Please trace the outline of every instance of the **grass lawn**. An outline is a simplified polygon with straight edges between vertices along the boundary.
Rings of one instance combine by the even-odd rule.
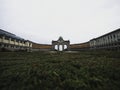
[[[58,52],[54,53],[44,52],[30,52],[32,53],[24,52],[0,52],[0,90],[120,90],[120,52],[106,51],[84,51],[86,52],[70,53]]]

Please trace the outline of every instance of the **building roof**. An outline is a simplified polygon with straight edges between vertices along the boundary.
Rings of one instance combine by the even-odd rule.
[[[103,35],[96,38],[91,39],[90,41],[93,40],[95,40],[102,37],[109,35],[113,33],[120,32],[120,28],[118,29],[113,31]]]
[[[18,36],[16,36],[16,35],[9,32],[5,31],[1,29],[0,30],[0,36],[5,36],[16,39],[20,40],[24,40],[24,39]]]

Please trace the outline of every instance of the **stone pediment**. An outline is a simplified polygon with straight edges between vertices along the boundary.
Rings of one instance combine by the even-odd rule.
[[[60,36],[58,40],[56,41],[60,43],[64,42],[63,38]]]
[[[59,41],[64,41],[62,37],[60,36],[58,40]]]

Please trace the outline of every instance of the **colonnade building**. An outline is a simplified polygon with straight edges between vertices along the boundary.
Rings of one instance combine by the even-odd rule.
[[[28,40],[26,40],[17,36],[16,35],[0,29],[0,51],[6,50],[15,51],[19,50],[32,51],[68,51],[72,50],[70,51],[88,50],[91,49],[89,50],[96,49],[115,49],[120,50],[120,29],[115,30],[109,33],[103,35],[99,37],[92,39],[89,41],[84,43],[76,44],[70,44],[70,41],[69,40],[65,40],[61,37],[58,38],[58,40],[52,40],[51,45],[44,44],[40,44],[34,43]]]
[[[32,42],[31,42],[28,40],[26,40],[17,36],[14,34],[8,32],[0,29],[0,51],[5,50],[15,51],[18,50],[23,50],[30,51],[32,48]]]
[[[116,30],[101,36],[93,39],[91,40],[90,41],[90,49],[120,49],[120,29],[118,29]]]

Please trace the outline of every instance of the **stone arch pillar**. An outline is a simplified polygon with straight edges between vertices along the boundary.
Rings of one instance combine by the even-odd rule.
[[[62,49],[64,52],[64,44],[62,44]]]

